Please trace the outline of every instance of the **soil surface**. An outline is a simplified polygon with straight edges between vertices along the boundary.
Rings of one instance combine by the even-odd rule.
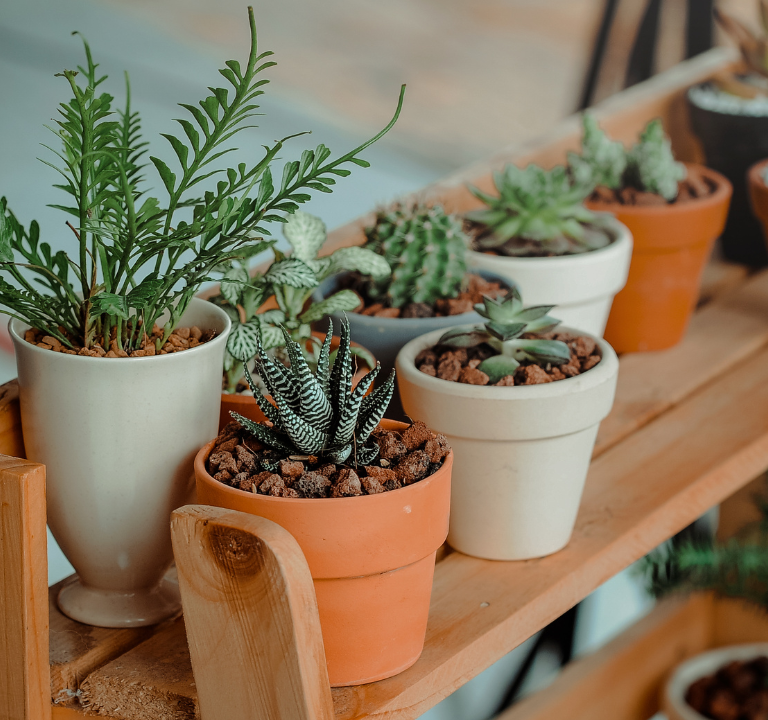
[[[484,295],[494,298],[505,295],[508,289],[499,282],[486,280],[480,276],[471,273],[465,274],[464,283],[465,289],[455,298],[438,299],[433,304],[425,303],[411,303],[399,308],[389,306],[387,301],[380,298],[373,299],[367,296],[368,277],[355,272],[344,277],[339,285],[339,289],[345,288],[354,290],[360,298],[360,307],[355,311],[363,315],[393,318],[421,318],[453,316],[472,312],[474,304],[481,302]]]
[[[26,341],[43,349],[74,355],[110,358],[143,357],[175,353],[196,347],[216,337],[216,332],[212,330],[203,331],[195,326],[188,328],[176,328],[158,352],[155,343],[163,337],[164,330],[156,324],[150,336],[145,335],[141,347],[129,352],[119,348],[115,339],[113,330],[111,343],[109,349],[105,349],[100,342],[94,343],[90,349],[77,346],[73,349],[68,348],[55,338],[35,329],[27,330],[24,337]]]
[[[523,338],[533,338],[561,340],[569,346],[571,357],[567,364],[541,366],[531,362],[523,362],[514,374],[505,376],[498,381],[495,386],[529,385],[546,383],[573,377],[589,370],[597,365],[601,359],[599,347],[591,337],[575,335],[563,332],[552,332],[544,334],[524,334]],[[497,353],[486,343],[470,348],[453,348],[437,345],[419,352],[414,362],[420,371],[430,376],[449,381],[475,385],[489,385],[489,376],[478,368],[482,361]]]
[[[690,686],[686,694],[686,702],[695,710],[705,717],[715,720],[768,720],[768,657],[762,656],[750,661],[734,661],[719,669],[715,674],[699,679]]]
[[[234,420],[223,428],[206,462],[207,471],[219,482],[242,491],[285,498],[334,498],[376,494],[398,489],[428,477],[440,468],[450,448],[444,435],[432,433],[423,422],[416,422],[401,432],[383,430],[380,425],[372,434],[381,449],[378,458],[369,466],[356,466],[352,463],[338,464],[327,463],[313,456],[296,455],[287,457],[273,450],[265,448]]]
[[[641,191],[631,187],[626,187],[619,190],[613,190],[603,186],[597,187],[590,197],[589,201],[623,205],[646,206],[654,206],[682,204],[706,197],[715,192],[717,188],[716,183],[694,172],[689,171],[688,178],[678,183],[678,194],[674,201],[669,202],[659,194]]]

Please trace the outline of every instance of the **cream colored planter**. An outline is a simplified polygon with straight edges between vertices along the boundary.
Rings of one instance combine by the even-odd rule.
[[[571,537],[599,424],[612,408],[619,362],[612,348],[603,340],[598,340],[603,357],[599,365],[580,376],[541,385],[505,387],[475,386],[436,379],[418,371],[414,362],[418,352],[437,343],[443,331],[425,334],[405,345],[397,357],[396,367],[403,408],[411,417],[446,435],[455,455],[452,485],[449,545],[466,554],[494,560],[518,560],[544,556],[563,548]]]
[[[685,701],[688,688],[696,681],[715,672],[720,668],[733,661],[741,661],[750,660],[760,656],[768,655],[768,642],[727,646],[693,656],[678,666],[664,686],[662,697],[662,706],[669,720],[707,720],[707,718],[690,707]]]
[[[171,565],[170,512],[190,501],[194,489],[193,462],[196,452],[217,433],[221,387],[221,367],[230,320],[218,306],[194,298],[179,325],[216,330],[219,336],[201,346],[180,353],[143,358],[107,359],[67,355],[38,348],[22,340],[27,326],[13,319],[9,327],[16,349],[23,434],[28,459],[46,464],[48,522],[52,532],[80,579],[64,588],[59,596],[60,610],[77,621],[105,627],[126,627],[153,624],[179,611],[178,585],[162,578]]]
[[[610,215],[600,213],[600,223],[617,238],[607,247],[584,254],[543,258],[507,257],[472,251],[466,253],[469,270],[481,270],[499,275],[517,284],[527,305],[556,305],[553,315],[567,325],[598,337],[602,337],[614,297],[626,284],[632,251],[632,236],[627,228]]]

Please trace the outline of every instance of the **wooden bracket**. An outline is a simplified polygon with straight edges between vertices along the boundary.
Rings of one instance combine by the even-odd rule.
[[[45,469],[43,465],[0,455],[0,600],[0,719],[5,720],[51,720],[48,610]]]
[[[294,538],[282,527],[266,519],[225,509],[202,506],[187,506],[172,513],[171,529],[188,640],[202,720],[331,720],[334,716],[313,582],[304,555]]]

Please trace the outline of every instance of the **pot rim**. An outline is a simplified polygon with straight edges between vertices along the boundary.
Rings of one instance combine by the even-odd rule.
[[[768,166],[768,157],[751,165],[748,171],[748,176],[749,182],[763,188],[768,189],[768,183],[767,185],[761,171]]]
[[[747,643],[728,645],[695,654],[676,666],[667,680],[663,687],[665,699],[684,720],[708,720],[691,707],[685,700],[685,694],[692,683],[715,671],[732,660],[743,660],[762,655],[768,655],[768,642],[760,643]],[[703,667],[695,669],[700,663]]]
[[[434,482],[443,481],[446,474],[450,477],[453,461],[453,448],[444,459],[441,467],[428,477],[401,488],[372,495],[365,495],[341,498],[280,498],[266,495],[256,494],[230,487],[216,480],[207,471],[205,463],[215,442],[215,438],[200,449],[195,458],[194,465],[195,475],[198,480],[214,487],[225,494],[234,497],[252,496],[260,501],[276,504],[283,503],[291,503],[295,505],[317,504],[321,503],[326,505],[334,503],[341,507],[343,503],[352,503],[359,508],[359,503],[364,502],[373,503],[382,501],[383,496],[402,497],[404,493],[409,493],[421,488],[425,489]],[[407,423],[386,419],[382,419],[386,429],[399,430],[408,427]]]
[[[697,163],[683,162],[687,169],[696,171],[716,184],[715,191],[703,198],[697,198],[687,203],[646,206],[621,205],[617,203],[608,203],[600,201],[585,201],[587,208],[615,214],[619,211],[622,216],[637,216],[642,217],[662,214],[685,213],[696,212],[716,206],[727,200],[732,195],[732,186],[729,180],[722,174],[704,165]]]
[[[416,328],[430,321],[459,319],[464,318],[468,320],[479,315],[473,310],[469,312],[451,316],[434,316],[426,318],[394,318],[367,316],[357,312],[350,312],[347,316],[351,321],[364,326],[374,327],[379,326],[388,326],[406,329]],[[477,274],[487,279],[497,280],[509,286],[513,285],[511,280],[495,273],[484,270],[474,269],[467,267],[465,274]],[[351,271],[344,271],[335,274],[326,279],[324,283],[349,273]],[[340,313],[331,313],[325,317],[340,318]],[[321,294],[320,287],[316,293]],[[467,248],[467,253],[472,252]],[[324,300],[326,295],[322,294]]]
[[[688,87],[685,93],[686,100],[690,106],[701,112],[721,116],[732,118],[742,118],[754,120],[768,120],[768,112],[760,114],[733,112],[723,109],[715,109],[703,106],[698,103],[691,97],[691,91],[713,85],[712,80],[705,80]],[[746,103],[749,99],[736,96],[731,96]],[[725,95],[730,96],[731,94],[721,90],[720,92]]]
[[[499,387],[495,386],[480,386],[448,381],[427,375],[416,368],[415,359],[419,352],[435,344],[445,330],[434,331],[418,337],[406,344],[398,354],[396,364],[397,372],[408,378],[408,381],[430,392],[451,395],[457,397],[494,400],[527,400],[557,397],[588,390],[610,380],[618,371],[618,358],[612,347],[603,339],[586,332],[566,326],[558,326],[561,331],[570,332],[593,339],[601,349],[602,359],[596,366],[579,375],[543,384]]]
[[[231,328],[231,321],[225,312],[214,304],[200,298],[194,297],[191,301],[188,310],[193,304],[204,303],[211,307],[216,315],[224,321],[224,329],[209,341],[194,348],[190,348],[180,353],[139,357],[115,358],[108,358],[110,364],[124,364],[129,362],[132,364],[144,361],[145,363],[161,361],[168,357],[174,357],[205,350],[207,348],[214,348],[226,341]],[[103,361],[104,357],[96,357],[73,355],[62,353],[53,353],[26,341],[19,331],[16,326],[24,326],[30,330],[32,326],[17,318],[11,317],[8,323],[8,331],[14,341],[29,351],[51,355],[61,356],[61,361],[72,361],[81,362],[86,361],[99,362]]]
[[[616,234],[615,239],[607,246],[593,250],[584,253],[546,257],[502,256],[468,248],[466,253],[484,258],[487,261],[496,262],[500,264],[519,265],[526,265],[528,269],[540,265],[552,268],[553,265],[583,264],[589,262],[600,262],[607,259],[609,255],[621,255],[632,250],[633,240],[632,234],[628,227],[617,218],[613,213],[603,210],[595,210],[596,214],[600,216],[600,220],[610,226]]]

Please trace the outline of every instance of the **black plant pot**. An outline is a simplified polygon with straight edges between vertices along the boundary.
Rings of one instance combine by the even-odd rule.
[[[725,258],[731,261],[757,267],[768,266],[768,248],[760,225],[753,215],[750,204],[747,182],[747,170],[756,162],[768,157],[768,116],[739,115],[705,109],[694,104],[689,98],[688,103],[693,131],[702,143],[707,166],[725,175],[734,186],[727,222],[721,238],[722,251]]]

